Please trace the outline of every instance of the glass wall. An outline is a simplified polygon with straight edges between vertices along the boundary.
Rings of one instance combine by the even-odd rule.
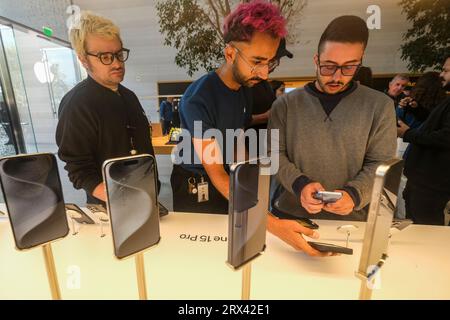
[[[9,90],[0,90],[0,123],[0,151],[2,156],[20,153],[27,153],[44,152],[57,153],[55,135],[58,119],[58,110],[60,102],[64,95],[86,76],[85,70],[80,65],[72,49],[43,37],[32,31],[13,25],[0,25],[0,49],[3,53],[4,63],[0,65],[2,82],[8,85]],[[63,163],[59,162],[62,182],[67,195],[67,202],[76,202],[82,196],[74,190],[63,169]],[[13,138],[17,135],[18,139]]]
[[[27,153],[34,149],[39,152],[56,152],[57,150],[54,137],[58,118],[58,107],[63,96],[81,80],[81,72],[77,61],[71,49],[49,41],[33,33],[13,28],[3,32],[11,51],[15,49],[16,55],[8,55],[8,62],[20,65],[10,74],[24,85],[18,87],[18,93],[21,97],[22,104],[26,104],[31,117],[26,120],[21,116],[21,124],[27,144]],[[35,148],[30,143],[34,134]]]

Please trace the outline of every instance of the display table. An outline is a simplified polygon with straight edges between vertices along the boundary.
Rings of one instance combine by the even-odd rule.
[[[152,144],[154,149],[155,155],[159,154],[164,155],[170,155],[172,151],[172,150],[176,145],[173,144],[169,145],[165,144],[169,141],[169,136],[168,135],[164,136],[152,137]]]
[[[232,271],[225,263],[227,255],[227,233],[228,217],[224,215],[171,213],[161,219],[161,244],[145,252],[145,261],[148,293],[149,299],[240,299],[241,289],[241,272]],[[267,235],[267,251],[252,264],[251,299],[358,299],[360,282],[354,274],[358,267],[365,223],[354,223],[360,228],[350,236],[350,245],[354,250],[354,255],[323,258],[313,258],[296,251],[271,234]],[[77,235],[70,234],[64,239],[53,243],[53,251],[63,299],[138,299],[134,259],[119,261],[114,258],[109,226],[105,228],[106,236],[101,238],[100,225],[81,225]],[[392,237],[388,261],[381,270],[381,288],[374,291],[373,299],[450,299],[450,227],[442,227],[413,225]],[[42,253],[39,248],[24,252],[15,251],[11,230],[5,218],[0,218],[0,299],[50,299],[50,295]],[[319,221],[321,241],[345,246],[345,237],[336,231],[337,227],[346,223],[339,221]]]

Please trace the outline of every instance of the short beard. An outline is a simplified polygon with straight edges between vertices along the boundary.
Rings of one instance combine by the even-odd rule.
[[[246,80],[242,74],[240,73],[236,63],[235,61],[232,66],[232,73],[235,81],[242,86],[247,87],[252,87],[255,85],[251,83],[250,80],[255,80],[262,81],[262,79],[258,77],[253,77],[249,79]]]

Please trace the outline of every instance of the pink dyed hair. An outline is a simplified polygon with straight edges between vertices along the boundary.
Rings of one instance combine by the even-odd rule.
[[[225,43],[232,41],[243,41],[247,42],[251,40],[254,33],[255,32],[269,33],[273,38],[284,38],[287,34],[286,23],[286,19],[282,16],[278,7],[266,1],[257,0],[247,3],[242,3],[225,18],[223,29]]]

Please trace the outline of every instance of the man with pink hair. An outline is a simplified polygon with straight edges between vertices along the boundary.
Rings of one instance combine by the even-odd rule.
[[[228,214],[229,184],[228,165],[225,160],[226,141],[220,146],[216,139],[204,138],[204,133],[209,129],[215,129],[220,131],[225,138],[227,129],[243,129],[251,123],[251,110],[252,104],[250,87],[268,78],[269,71],[278,65],[276,54],[281,38],[286,36],[286,21],[276,6],[265,1],[254,1],[238,5],[225,19],[223,30],[225,46],[224,51],[225,62],[216,70],[206,74],[189,86],[182,98],[179,108],[181,127],[189,131],[192,139],[191,154],[191,161],[185,161],[179,165],[174,165],[171,180],[173,195],[174,211],[215,213]],[[197,192],[199,183],[208,183],[207,194],[200,197]],[[219,154],[223,156],[223,161],[214,161],[208,158],[206,154]],[[194,130],[194,122],[201,122],[201,130]],[[215,151],[203,153],[205,149]]]

